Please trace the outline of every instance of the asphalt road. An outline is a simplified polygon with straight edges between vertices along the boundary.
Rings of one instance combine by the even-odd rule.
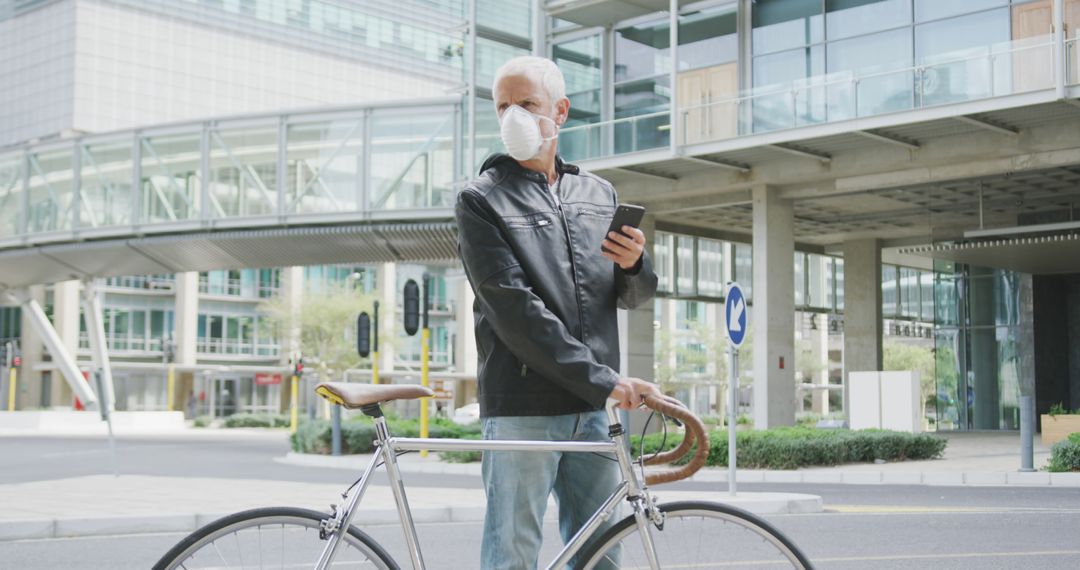
[[[1014,511],[1001,509],[973,511],[912,511],[829,512],[812,515],[788,515],[769,517],[772,522],[795,540],[820,569],[901,569],[920,568],[991,569],[1080,568],[1080,545],[1075,538],[1080,527],[1080,510],[1067,511],[1037,510]],[[149,568],[182,534],[0,542],[0,567],[27,570],[105,570]],[[480,523],[442,523],[418,525],[427,564],[432,569],[478,569]],[[393,526],[378,526],[365,529],[390,551],[397,561],[408,566],[400,530]],[[542,565],[552,558],[558,547],[555,528],[549,524]],[[883,496],[903,493],[903,489],[881,488]]]
[[[769,520],[794,539],[821,568],[1080,568],[1080,495],[1075,488],[959,487],[788,484],[784,485],[739,485],[742,491],[791,491],[822,495],[828,512],[810,515],[771,516]],[[235,434],[221,432],[181,437],[126,438],[119,440],[116,465],[123,474],[244,478],[327,483],[344,482],[352,476],[350,471],[283,465],[272,460],[288,450],[284,434]],[[181,537],[178,533],[148,535],[0,542],[0,569],[145,569]],[[112,460],[103,440],[86,438],[0,437],[0,483],[47,480],[112,472]],[[419,530],[430,568],[477,569],[480,523],[421,524]],[[410,486],[478,487],[478,477],[406,474]],[[400,529],[392,525],[365,528],[388,548],[400,563],[407,563]],[[544,561],[554,554],[558,547],[555,529],[549,525]],[[672,488],[716,490],[718,483],[680,483]],[[664,486],[656,489],[662,500]]]

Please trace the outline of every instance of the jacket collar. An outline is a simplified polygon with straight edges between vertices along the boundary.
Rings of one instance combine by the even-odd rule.
[[[522,176],[539,180],[546,180],[543,173],[530,170],[523,167],[517,161],[507,154],[503,153],[497,153],[488,157],[481,166],[479,172],[481,174],[487,170],[493,168],[506,168]],[[558,155],[556,155],[556,169],[559,174],[567,174],[578,175],[580,171],[578,166],[566,162]]]

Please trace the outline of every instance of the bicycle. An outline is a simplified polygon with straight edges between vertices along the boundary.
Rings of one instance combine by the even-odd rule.
[[[398,570],[398,564],[382,546],[352,523],[375,469],[386,467],[412,567],[419,570],[426,568],[397,461],[399,454],[415,451],[560,451],[611,454],[617,460],[623,481],[546,568],[563,568],[581,551],[577,568],[703,568],[757,566],[809,569],[813,566],[798,547],[769,523],[741,509],[707,500],[657,503],[648,486],[687,478],[705,464],[709,446],[703,423],[677,400],[666,396],[645,398],[645,406],[684,425],[686,434],[676,449],[637,459],[644,481],[643,486],[630,456],[627,435],[611,402],[607,407],[610,442],[430,439],[392,437],[380,405],[389,401],[433,396],[429,389],[416,385],[371,385],[322,382],[315,391],[335,404],[357,410],[374,419],[376,431],[375,453],[359,479],[342,494],[344,508],[333,505],[330,513],[287,507],[259,508],[230,515],[204,526],[179,542],[154,566],[155,570],[238,567],[309,568],[317,569],[354,567]],[[597,529],[612,517],[624,499],[634,511],[594,539]],[[674,462],[694,449],[694,456],[682,467],[645,474],[645,466]]]

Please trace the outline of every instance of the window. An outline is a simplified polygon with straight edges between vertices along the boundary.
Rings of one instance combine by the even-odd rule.
[[[679,25],[678,71],[682,71],[736,61],[738,56],[737,17],[736,4],[708,9],[681,15]]]
[[[801,0],[759,0],[753,4],[752,15],[752,38],[754,54],[770,53],[823,41],[824,37],[824,21],[821,2]]]
[[[600,155],[602,140],[599,129],[593,128],[572,129],[575,127],[599,122],[601,118],[601,35],[592,36],[553,46],[553,59],[562,71],[566,85],[566,93],[571,103],[569,116],[560,139],[560,151],[572,160]]]
[[[826,0],[826,23],[828,40],[834,40],[863,35],[896,27],[910,25],[912,18],[911,0]]]

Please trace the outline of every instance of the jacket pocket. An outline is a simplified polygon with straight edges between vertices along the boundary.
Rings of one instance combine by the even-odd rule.
[[[510,231],[515,231],[541,229],[552,226],[554,221],[543,215],[534,215],[532,216],[527,216],[508,218],[505,219],[506,226]]]

